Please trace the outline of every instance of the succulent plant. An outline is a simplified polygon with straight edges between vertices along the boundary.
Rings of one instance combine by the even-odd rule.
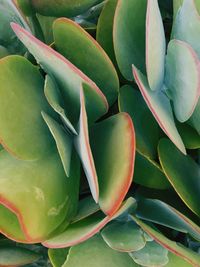
[[[200,52],[199,45],[200,37],[199,2],[194,0],[173,1],[141,0],[101,0],[29,1],[20,0],[14,1],[0,0],[1,23],[0,54],[0,198],[0,266],[24,266],[85,267],[184,266],[200,266],[200,149],[200,99]]]

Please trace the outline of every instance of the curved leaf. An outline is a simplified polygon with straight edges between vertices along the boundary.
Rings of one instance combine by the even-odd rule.
[[[200,136],[200,100],[199,100],[195,109],[189,121],[188,120],[188,124],[190,124],[198,133]]]
[[[158,151],[159,149],[159,155],[162,167],[167,177],[179,196],[180,196],[187,206],[195,213],[200,217],[200,209],[199,205],[200,197],[200,167],[190,156],[186,156],[181,153],[176,148],[170,141],[166,139],[162,139],[159,144]],[[170,156],[173,155],[173,157]]]
[[[53,25],[53,30],[55,45],[56,50],[64,56],[78,68],[84,72],[88,77],[96,83],[98,87],[102,90],[108,101],[111,105],[116,100],[118,92],[119,84],[117,74],[113,65],[109,58],[105,52],[97,42],[97,41],[90,36],[84,29],[77,24],[71,20],[64,18],[60,18],[55,21]]]
[[[197,55],[191,46],[184,42],[179,40],[171,40],[168,46],[166,61],[166,74],[165,83],[168,89],[171,98],[173,102],[174,109],[176,117],[180,122],[184,122],[188,120],[191,116],[197,104],[200,94],[200,64],[199,59]]]
[[[184,143],[186,148],[191,149],[196,149],[200,148],[200,136],[197,131],[190,126],[191,125],[186,124],[176,123],[177,128],[180,133],[182,139]],[[194,121],[198,123],[198,121],[196,120]],[[193,114],[192,118],[194,116]]]
[[[165,133],[178,148],[185,154],[186,154],[185,148],[181,138],[178,132],[175,124],[170,102],[166,95],[161,91],[152,92],[149,87],[146,77],[138,70],[133,66],[133,73],[134,77],[143,97],[152,113],[157,121],[161,128]]]
[[[162,19],[159,8],[158,4],[158,0],[147,0],[146,27],[146,68],[148,81],[149,85],[152,90],[160,90],[162,87],[164,79],[165,52],[166,48],[165,34]]]
[[[49,249],[48,251],[48,255],[52,265],[54,266],[52,267],[61,267],[64,263],[67,257],[69,250],[68,248],[63,248],[65,249]]]

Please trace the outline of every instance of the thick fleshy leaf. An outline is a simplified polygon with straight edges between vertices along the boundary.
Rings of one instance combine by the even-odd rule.
[[[118,67],[117,64],[115,56],[114,48],[113,43],[113,30],[114,16],[118,0],[109,0],[105,2],[103,9],[99,17],[97,27],[96,39],[98,42],[103,48],[109,56],[112,61],[116,67]]]
[[[30,16],[35,14],[35,10],[34,12],[31,2],[26,0],[16,0],[16,1],[18,5],[22,11],[26,16]]]
[[[133,66],[133,73],[134,77],[143,97],[152,113],[160,126],[165,133],[178,148],[185,154],[186,154],[185,148],[181,138],[178,132],[175,124],[171,106],[168,98],[162,90],[154,92],[150,89],[146,78],[142,73]]]
[[[1,45],[0,46],[0,59],[4,57],[9,55],[9,53],[8,49]]]
[[[114,214],[119,208],[132,182],[134,168],[135,152],[135,136],[133,124],[130,116],[126,113],[119,113],[93,126],[90,132],[91,142],[91,146],[97,171],[99,186],[99,204],[103,212],[109,215]]]
[[[66,260],[69,250],[68,248],[65,248],[61,249],[49,249],[48,251],[48,255],[52,265],[54,266],[52,267],[61,267],[64,263]]]
[[[50,116],[47,113],[43,112],[42,111],[42,116],[46,123],[56,143],[57,148],[63,165],[63,167],[68,178],[70,175],[71,155],[72,153],[72,138],[68,132],[64,130],[64,128]]]
[[[146,68],[145,65],[145,24],[146,14],[147,0],[133,0],[129,1],[123,0],[118,0],[117,6],[114,19],[113,37],[114,43],[114,48],[117,61],[119,68],[124,77],[128,80],[133,80],[132,69],[132,63],[139,69],[144,72]]]
[[[100,235],[97,235],[85,242],[79,245],[75,246],[70,249],[68,257],[66,261],[63,266],[64,267],[75,267],[73,266],[80,267],[115,267],[134,267],[138,266],[131,258],[127,253],[118,252],[110,248],[105,243]]]
[[[140,227],[132,221],[123,221],[125,222],[119,221],[113,221],[112,223],[107,226],[102,230],[101,234],[104,240],[107,244],[110,247],[115,250],[123,252],[128,252],[137,251],[141,249],[145,246],[146,242],[144,236],[144,234]]]
[[[170,253],[168,253],[168,255],[169,261],[167,265],[164,266],[167,267],[175,267],[179,266],[184,267],[191,267],[192,265],[180,257],[175,255],[176,254]]]
[[[24,248],[18,247],[12,247],[10,246],[6,247],[2,246],[4,247],[0,247],[0,266],[4,267],[9,266],[7,267],[14,266],[21,266],[26,264],[30,264],[34,262],[39,259],[40,255],[30,250]]]
[[[0,152],[0,203],[11,211],[16,215],[28,243],[29,242],[40,242],[44,240],[65,220],[65,225],[73,217],[76,211],[78,199],[79,181],[79,172],[77,160],[75,156],[72,159],[71,174],[69,179],[66,178],[59,156],[55,152],[50,154],[44,158],[36,161],[24,161],[18,160],[10,156],[5,150]],[[11,220],[8,216],[9,220],[3,225],[1,231],[6,233],[9,232],[13,239],[15,239],[15,234],[14,229],[7,223]],[[0,218],[4,215],[4,210],[0,209]],[[16,239],[20,236],[18,233]]]
[[[188,233],[195,238],[195,239],[200,240],[200,227],[199,227],[188,218],[172,207],[163,202],[159,200],[151,199],[142,199],[138,202],[137,211],[137,216],[142,219],[156,223],[157,223],[184,233]]]
[[[148,235],[152,237],[156,242],[162,246],[167,249],[174,254],[182,258],[191,264],[193,265],[191,266],[199,267],[200,257],[200,255],[197,253],[171,240],[167,238],[161,233],[154,228],[151,227],[147,224],[143,222],[135,217],[132,216],[133,220],[146,232],[148,233]]]
[[[60,92],[59,89],[53,79],[48,75],[47,75],[45,79],[44,93],[46,97],[48,102],[54,110],[55,111],[59,114],[63,122],[66,126],[73,134],[77,134],[77,133],[73,126],[67,117],[65,113],[63,100]]]
[[[200,148],[200,134],[198,134],[198,132],[189,125],[185,123],[184,124],[178,123],[176,123],[178,131],[179,131],[182,139],[184,143],[186,148],[191,149],[196,149]]]
[[[173,27],[172,38],[183,41],[191,45],[194,50],[195,50],[199,57],[200,59],[200,48],[198,44],[199,43],[200,29],[200,17],[194,4],[194,0],[185,0],[181,2],[183,3],[183,4],[177,14]]]
[[[200,136],[200,100],[199,100],[195,109],[189,121],[188,120],[188,124],[190,124],[198,133]]]
[[[134,123],[137,141],[136,144],[137,151],[146,156],[152,159],[157,158],[157,146],[161,132],[159,126],[152,115],[148,108],[139,91],[134,89],[130,85],[126,85],[120,88],[119,101],[119,110],[123,112],[127,112],[131,117]]]
[[[78,154],[82,162],[83,168],[85,172],[90,188],[93,197],[96,203],[97,201],[98,203],[99,195],[99,187],[97,175],[93,157],[91,149],[90,144],[88,129],[88,122],[87,115],[85,107],[85,93],[87,89],[83,84],[83,87],[80,92],[80,104],[81,108],[80,111],[80,116],[78,126],[78,134],[74,139],[75,146]]]
[[[64,232],[44,242],[43,243],[44,246],[51,248],[61,248],[73,246],[82,242],[90,238],[100,231],[108,222],[117,218],[123,215],[129,211],[130,210],[132,210],[136,203],[134,199],[133,198],[129,198],[123,204],[117,212],[112,216],[111,217],[103,215],[103,213],[99,212],[91,215],[81,220],[71,224]]]
[[[46,125],[41,116],[41,111],[43,110],[52,113],[44,96],[43,89],[44,81],[38,69],[27,60],[20,56],[10,56],[0,60],[0,133],[1,142],[5,149],[7,150],[15,156],[22,159],[29,160],[35,160],[47,154],[53,145],[53,140]]]
[[[25,48],[24,47],[19,41],[16,37],[11,28],[10,25],[11,22],[15,22],[18,23],[27,30],[30,31],[30,29],[27,23],[17,8],[13,0],[0,0],[0,9],[1,13],[0,20],[0,30],[1,34],[0,39],[0,44],[4,45],[9,51],[11,53],[19,53],[21,54],[25,52]]]
[[[12,27],[18,37],[24,44],[28,49],[30,53],[34,55],[34,56],[38,62],[47,73],[55,78],[56,83],[61,91],[65,105],[66,114],[72,124],[77,123],[79,117],[80,103],[80,92],[81,86],[83,82],[87,84],[89,89],[86,96],[87,109],[89,118],[94,121],[105,113],[107,112],[108,106],[107,100],[103,94],[93,81],[92,81],[84,74],[65,58],[57,52],[50,47],[46,45],[40,41],[28,32],[18,25],[12,22]]]
[[[173,102],[174,110],[176,117],[180,122],[184,122],[188,120],[191,116],[197,104],[200,94],[200,64],[198,56],[195,52],[191,46],[184,42],[179,40],[171,40],[168,46],[166,61],[166,69],[165,84],[168,89],[168,93]]]
[[[138,251],[129,253],[129,254],[137,264],[139,264],[143,266],[153,267],[156,266],[165,266],[169,261],[167,254],[168,256],[168,250],[164,248],[160,245],[154,241],[150,242],[147,242],[145,246],[145,247]]]
[[[162,87],[164,79],[165,52],[166,47],[165,34],[162,19],[159,8],[158,4],[158,0],[147,0],[146,27],[146,69],[148,81],[149,85],[152,90],[160,90]]]
[[[134,178],[134,182],[146,187],[150,188],[159,189],[165,189],[170,187],[170,183],[169,182],[165,176],[162,169],[157,162],[154,161],[146,157],[139,153],[137,153],[136,156],[135,165]]]
[[[200,217],[200,209],[199,205],[200,199],[200,167],[190,156],[186,156],[181,153],[168,139],[162,139],[159,143],[159,156],[161,163],[163,169],[167,177],[179,196],[180,196],[187,206],[195,213]]]
[[[55,21],[53,25],[53,30],[55,45],[56,50],[64,56],[91,79],[96,83],[98,87],[102,90],[107,99],[109,104],[113,104],[117,97],[119,85],[117,74],[113,65],[109,58],[105,52],[97,42],[97,41],[90,36],[85,30],[76,23],[71,20],[64,18],[60,18]]]
[[[59,17],[64,16],[69,17],[73,17],[81,14],[88,10],[89,8],[102,1],[103,0],[66,0],[63,2],[62,0],[56,1],[58,0],[31,0],[31,3],[36,12],[42,14],[42,15]]]

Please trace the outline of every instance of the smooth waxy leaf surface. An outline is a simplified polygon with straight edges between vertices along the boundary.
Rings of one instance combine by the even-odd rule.
[[[158,164],[158,163],[146,157],[139,153],[137,153],[136,156],[135,165],[134,178],[134,182],[147,187],[149,188],[160,189],[165,189],[170,187],[170,184],[164,174],[161,167]]]
[[[174,208],[159,200],[149,199],[142,199],[138,202],[137,211],[137,216],[142,219],[163,225],[171,228],[181,232],[188,233],[195,238],[195,239],[200,240],[200,228],[194,223],[189,219]]]
[[[160,132],[159,126],[152,115],[148,108],[139,91],[134,89],[130,85],[126,85],[120,88],[119,101],[119,108],[121,112],[127,112],[131,117],[134,123],[137,141],[136,144],[137,151],[146,156],[153,159],[157,157],[157,145],[159,140]]]
[[[168,255],[169,261],[167,265],[164,266],[169,267],[175,267],[179,266],[184,267],[191,267],[192,265],[186,261],[172,253],[168,253]]]
[[[12,24],[12,27],[18,37],[24,44],[28,49],[31,54],[33,54],[37,61],[48,74],[54,77],[62,94],[65,105],[65,110],[68,118],[73,125],[77,123],[79,117],[80,103],[80,92],[81,86],[83,82],[87,84],[89,89],[88,88],[86,96],[87,102],[87,109],[89,118],[94,121],[105,113],[106,113],[108,106],[107,100],[103,94],[93,81],[92,81],[84,74],[65,58],[60,54],[51,48],[40,41],[17,24]]]
[[[136,203],[134,199],[133,198],[129,198],[123,204],[120,208],[114,215],[110,217],[110,216],[105,217],[101,212],[96,213],[86,217],[83,219],[71,224],[64,232],[44,242],[43,245],[47,247],[54,248],[61,248],[73,246],[82,242],[90,238],[100,231],[108,222],[117,218],[121,216],[123,216],[131,210],[133,209]]]
[[[65,248],[61,249],[49,249],[48,251],[48,255],[52,265],[54,266],[52,267],[61,267],[64,263],[66,260],[69,250],[68,248]]]
[[[198,133],[200,136],[200,100],[199,100],[195,109],[191,117],[188,122]]]
[[[114,43],[114,48],[117,61],[120,70],[124,77],[128,80],[133,80],[132,69],[132,64],[145,73],[145,24],[146,12],[147,0],[135,0],[129,1],[123,0],[119,0],[117,6],[114,19],[113,37]]]
[[[62,0],[42,0],[44,1],[38,0],[31,0],[32,6],[34,7],[35,11],[41,14],[48,16],[54,16],[58,17],[60,16],[73,17],[81,14],[88,10],[88,9],[96,4],[97,4],[102,1],[100,0],[67,0],[63,2]]]
[[[4,247],[0,247],[0,266],[4,267],[9,266],[7,267],[14,266],[21,266],[23,265],[32,263],[39,259],[40,255],[30,250],[23,248],[17,247],[13,247],[7,246],[9,247],[2,246]]]
[[[118,251],[125,252],[137,251],[141,249],[145,246],[146,242],[144,237],[143,232],[140,227],[132,221],[113,221],[112,223],[107,226],[102,230],[101,234],[104,240],[107,244],[109,246],[113,249]]]
[[[164,248],[154,241],[150,242],[147,242],[145,246],[145,247],[138,251],[129,253],[129,254],[137,264],[139,264],[143,266],[153,267],[156,266],[165,266],[168,262],[169,260],[167,254],[168,256],[168,250]]]
[[[199,98],[200,92],[200,63],[197,55],[191,46],[184,42],[177,40],[171,40],[168,46],[166,61],[166,74],[165,83],[168,89],[171,98],[173,102],[174,111],[177,119],[181,122],[187,121],[191,116],[195,108]]]
[[[0,136],[2,145],[11,153],[16,157],[27,160],[32,160],[40,158],[48,153],[53,145],[53,140],[46,125],[41,116],[41,111],[43,110],[52,113],[44,96],[43,89],[44,81],[37,68],[24,58],[19,56],[10,56],[0,60],[0,132],[1,132]]]
[[[0,59],[4,57],[9,55],[9,53],[8,49],[3,46],[0,45]]]
[[[178,131],[179,131],[186,148],[191,149],[196,149],[200,148],[200,136],[196,130],[192,128],[189,124],[186,124],[176,123]],[[193,114],[192,118],[194,116]],[[196,123],[196,120],[195,121]]]
[[[78,134],[74,139],[75,146],[78,154],[82,162],[83,168],[87,178],[93,198],[94,198],[95,202],[98,202],[99,196],[99,188],[98,179],[95,166],[93,157],[90,145],[88,129],[88,124],[87,115],[85,107],[85,92],[87,89],[83,87],[80,92],[80,105],[81,107],[80,112],[80,116],[78,126]]]
[[[170,141],[166,139],[162,139],[159,144],[159,155],[162,167],[167,177],[179,196],[180,196],[187,206],[195,213],[200,217],[200,210],[199,206],[200,196],[200,167],[190,156],[186,156],[181,153],[176,148]]]
[[[47,113],[43,112],[42,111],[42,116],[46,123],[56,143],[57,148],[63,165],[63,167],[68,178],[70,175],[71,156],[72,152],[72,138],[69,133],[65,130],[64,129],[62,125],[61,125],[57,122],[50,116]]]
[[[55,45],[56,50],[64,56],[77,67],[81,70],[96,83],[98,87],[102,90],[108,101],[111,105],[116,100],[118,92],[119,84],[117,74],[112,63],[109,58],[105,52],[97,42],[81,27],[76,23],[71,20],[63,18],[60,18],[55,21],[53,25],[53,30]]]
[[[0,203],[6,207],[16,215],[19,221],[21,227],[28,242],[40,242],[47,238],[63,221],[65,219],[65,224],[73,217],[77,207],[79,183],[79,176],[78,163],[75,157],[72,158],[71,174],[69,179],[66,178],[60,159],[56,152],[52,153],[44,158],[37,161],[24,161],[18,160],[10,156],[5,150],[0,152]],[[10,225],[6,221],[2,228],[7,233],[7,226],[11,235],[15,240],[15,232],[11,232]]]
[[[161,128],[165,133],[171,140],[179,149],[181,151],[185,154],[186,153],[184,145],[180,136],[177,130],[174,120],[172,110],[169,99],[168,98],[162,90],[160,91],[152,92],[149,87],[146,77],[138,70],[134,67],[133,68],[133,73],[134,77],[143,97],[152,113],[157,121]]]
[[[120,113],[96,124],[90,131],[91,141],[91,146],[97,171],[99,186],[99,204],[104,213],[111,215],[115,213],[119,208],[131,184],[134,170],[135,150],[135,135],[132,121],[130,117],[127,113]]]
[[[159,90],[162,88],[164,77],[165,52],[166,46],[164,29],[162,19],[159,8],[158,4],[158,0],[147,0],[146,27],[146,69],[148,81],[149,85],[152,90]]]
[[[164,236],[164,235],[148,225],[135,217],[132,216],[133,220],[146,232],[159,244],[173,253],[185,260],[191,264],[196,267],[199,267],[200,257],[200,255],[197,253],[173,241],[172,241]]]
[[[103,267],[101,266],[108,267],[134,267],[138,266],[138,265],[134,263],[130,256],[126,253],[124,253],[118,252],[109,248],[103,240],[100,235],[97,235],[85,242],[79,245],[72,247],[69,252],[69,255],[63,267],[94,267],[92,266],[99,267]]]
[[[77,133],[73,126],[67,117],[65,113],[64,105],[63,101],[62,96],[54,80],[48,75],[47,75],[45,79],[44,93],[48,102],[54,110],[55,111],[59,114],[63,122],[66,126],[73,134],[77,134]]]

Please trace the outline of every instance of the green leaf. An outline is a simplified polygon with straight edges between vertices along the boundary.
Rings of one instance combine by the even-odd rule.
[[[200,136],[196,130],[194,129],[189,125],[185,123],[186,124],[182,124],[177,122],[176,124],[177,128],[180,133],[182,139],[184,143],[186,148],[191,149],[196,149],[200,148]]]
[[[34,160],[47,155],[53,146],[53,140],[46,125],[41,116],[41,111],[43,110],[51,113],[50,109],[43,93],[43,89],[44,81],[38,69],[27,60],[20,56],[10,56],[2,59],[0,62],[0,132],[1,142],[5,149],[18,158],[26,160]]]
[[[133,176],[135,155],[135,136],[133,124],[130,116],[126,113],[120,113],[96,124],[91,129],[90,134],[91,146],[98,176],[99,188],[99,204],[103,212],[109,215],[114,214],[119,208],[131,185]]]
[[[72,138],[68,132],[64,130],[64,128],[50,116],[44,112],[42,112],[42,116],[46,123],[56,143],[56,144],[63,166],[65,172],[67,177],[71,176],[70,175],[71,156],[72,152]]]
[[[79,164],[74,154],[72,159],[71,174],[69,179],[66,178],[59,156],[55,152],[50,154],[44,158],[36,161],[26,161],[18,160],[10,156],[5,150],[0,152],[0,203],[14,213],[17,217],[24,234],[27,242],[31,243],[42,242],[65,221],[65,225],[69,222],[76,212],[78,199],[79,183]],[[18,231],[15,238],[15,228],[8,225],[11,218],[7,217],[9,220],[4,222],[5,224],[1,226],[5,233],[9,231],[10,235],[13,239],[18,239],[19,235]],[[0,209],[0,218],[4,215],[4,210]]]
[[[0,45],[0,59],[4,57],[9,55],[9,53],[8,48],[7,50],[4,46]]]
[[[67,257],[69,250],[68,248],[63,248],[65,249],[49,249],[48,251],[48,255],[52,265],[54,266],[52,267],[61,267],[64,263]]]
[[[162,169],[158,163],[146,157],[139,153],[137,153],[136,156],[135,167],[134,176],[133,178],[134,182],[149,188],[160,189],[165,189],[170,187],[170,184],[164,174]]]
[[[180,232],[187,233],[188,233],[194,238],[198,240],[200,240],[200,228],[188,218],[172,207],[165,203],[159,200],[153,199],[142,199],[138,202],[137,211],[137,216],[142,219],[156,223],[176,230]]]
[[[75,267],[73,266],[80,267],[103,267],[101,266],[108,267],[134,267],[138,266],[138,265],[134,263],[130,256],[126,253],[118,252],[109,248],[103,240],[100,235],[97,235],[85,242],[79,245],[75,246],[70,249],[68,257],[63,267]]]
[[[76,150],[81,160],[83,167],[85,173],[87,178],[92,195],[96,203],[98,202],[99,198],[99,186],[97,174],[91,149],[90,144],[88,129],[88,122],[87,115],[85,107],[85,93],[88,88],[84,87],[84,84],[83,87],[81,91],[80,92],[80,116],[78,126],[78,135],[74,137],[74,142]]]
[[[117,8],[116,9],[114,19],[113,37],[114,43],[114,48],[117,61],[120,70],[124,77],[128,80],[133,80],[132,69],[132,64],[145,73],[145,25],[147,0],[133,0],[129,1],[123,0],[118,0]]]
[[[195,109],[189,121],[188,120],[188,124],[190,124],[198,133],[200,136],[200,100],[199,100]]]
[[[169,261],[167,265],[164,266],[167,267],[175,267],[179,266],[184,267],[191,267],[193,266],[186,261],[172,253],[168,253],[168,255]]]
[[[138,70],[133,66],[133,73],[137,84],[140,90],[143,97],[152,113],[157,121],[161,128],[165,133],[171,140],[179,149],[181,151],[185,154],[186,153],[184,145],[175,125],[174,119],[170,102],[168,98],[162,90],[158,91],[154,91],[150,90],[146,77]]]
[[[186,156],[181,153],[170,141],[166,139],[162,139],[159,144],[158,151],[159,149],[159,155],[162,167],[167,177],[177,193],[188,207],[195,213],[200,217],[200,209],[199,205],[200,197],[200,167],[190,156]]]
[[[164,248],[160,245],[154,241],[150,242],[147,242],[145,246],[145,247],[138,251],[129,253],[129,254],[137,264],[139,264],[143,266],[153,267],[156,266],[165,266],[168,262],[169,260],[167,254],[168,256],[168,250]]]
[[[168,88],[169,94],[173,102],[173,105],[176,118],[181,122],[187,121],[191,116],[197,104],[199,98],[200,92],[200,66],[198,56],[195,52],[191,46],[184,42],[179,40],[171,40],[168,46],[166,61],[166,69],[165,84]]]
[[[136,147],[139,152],[144,155],[152,159],[157,159],[157,146],[161,132],[159,126],[152,115],[148,108],[139,91],[134,89],[130,85],[125,85],[120,88],[119,101],[119,110],[122,112],[127,112],[131,117],[133,121],[135,129],[137,142],[136,143]]]
[[[64,16],[69,17],[73,17],[81,14],[88,10],[89,8],[102,1],[103,0],[67,0],[63,2],[64,1],[50,0],[42,0],[44,1],[38,0],[31,0],[31,3],[36,12],[46,16],[54,16],[59,17]]]
[[[185,260],[194,266],[195,266],[199,267],[200,257],[200,255],[197,253],[173,241],[172,241],[164,236],[164,235],[140,220],[133,216],[131,216],[136,223],[146,232],[159,244],[165,248],[169,250],[169,251]]]
[[[101,234],[104,240],[107,244],[110,247],[115,250],[123,252],[128,252],[137,251],[141,249],[145,246],[146,242],[144,237],[143,232],[140,227],[132,221],[113,221],[112,223],[107,226],[102,230]]]
[[[0,247],[0,266],[4,267],[8,266],[19,266],[32,263],[39,259],[41,257],[38,254],[30,250],[24,248],[18,247],[13,247],[7,246],[9,247]]]
[[[165,34],[162,19],[159,8],[158,4],[158,0],[147,0],[146,27],[146,68],[149,85],[152,90],[160,90],[162,87],[164,79],[165,54],[166,47]]]
[[[174,17],[176,16],[179,9],[182,5],[184,1],[185,0],[173,0],[174,12]],[[199,13],[200,13],[200,5],[199,0],[193,0],[193,3],[192,3],[196,8]]]
[[[64,18],[60,18],[55,21],[53,25],[53,30],[55,45],[56,50],[64,56],[91,79],[96,83],[98,87],[102,90],[107,99],[109,104],[113,104],[117,97],[119,85],[117,74],[113,65],[109,58],[105,52],[95,39],[94,39],[81,27],[76,23],[71,20]]]
[[[80,92],[81,86],[83,82],[87,84],[89,89],[87,91],[86,99],[88,115],[91,120],[94,121],[107,112],[108,106],[107,100],[103,94],[93,81],[92,81],[84,74],[71,63],[61,55],[50,47],[41,42],[28,32],[18,25],[13,23],[12,27],[18,37],[24,44],[28,49],[30,53],[34,55],[34,56],[38,62],[42,67],[51,77],[53,76],[58,86],[61,91],[65,105],[64,107],[69,119],[73,125],[77,123],[79,117],[80,103]]]

